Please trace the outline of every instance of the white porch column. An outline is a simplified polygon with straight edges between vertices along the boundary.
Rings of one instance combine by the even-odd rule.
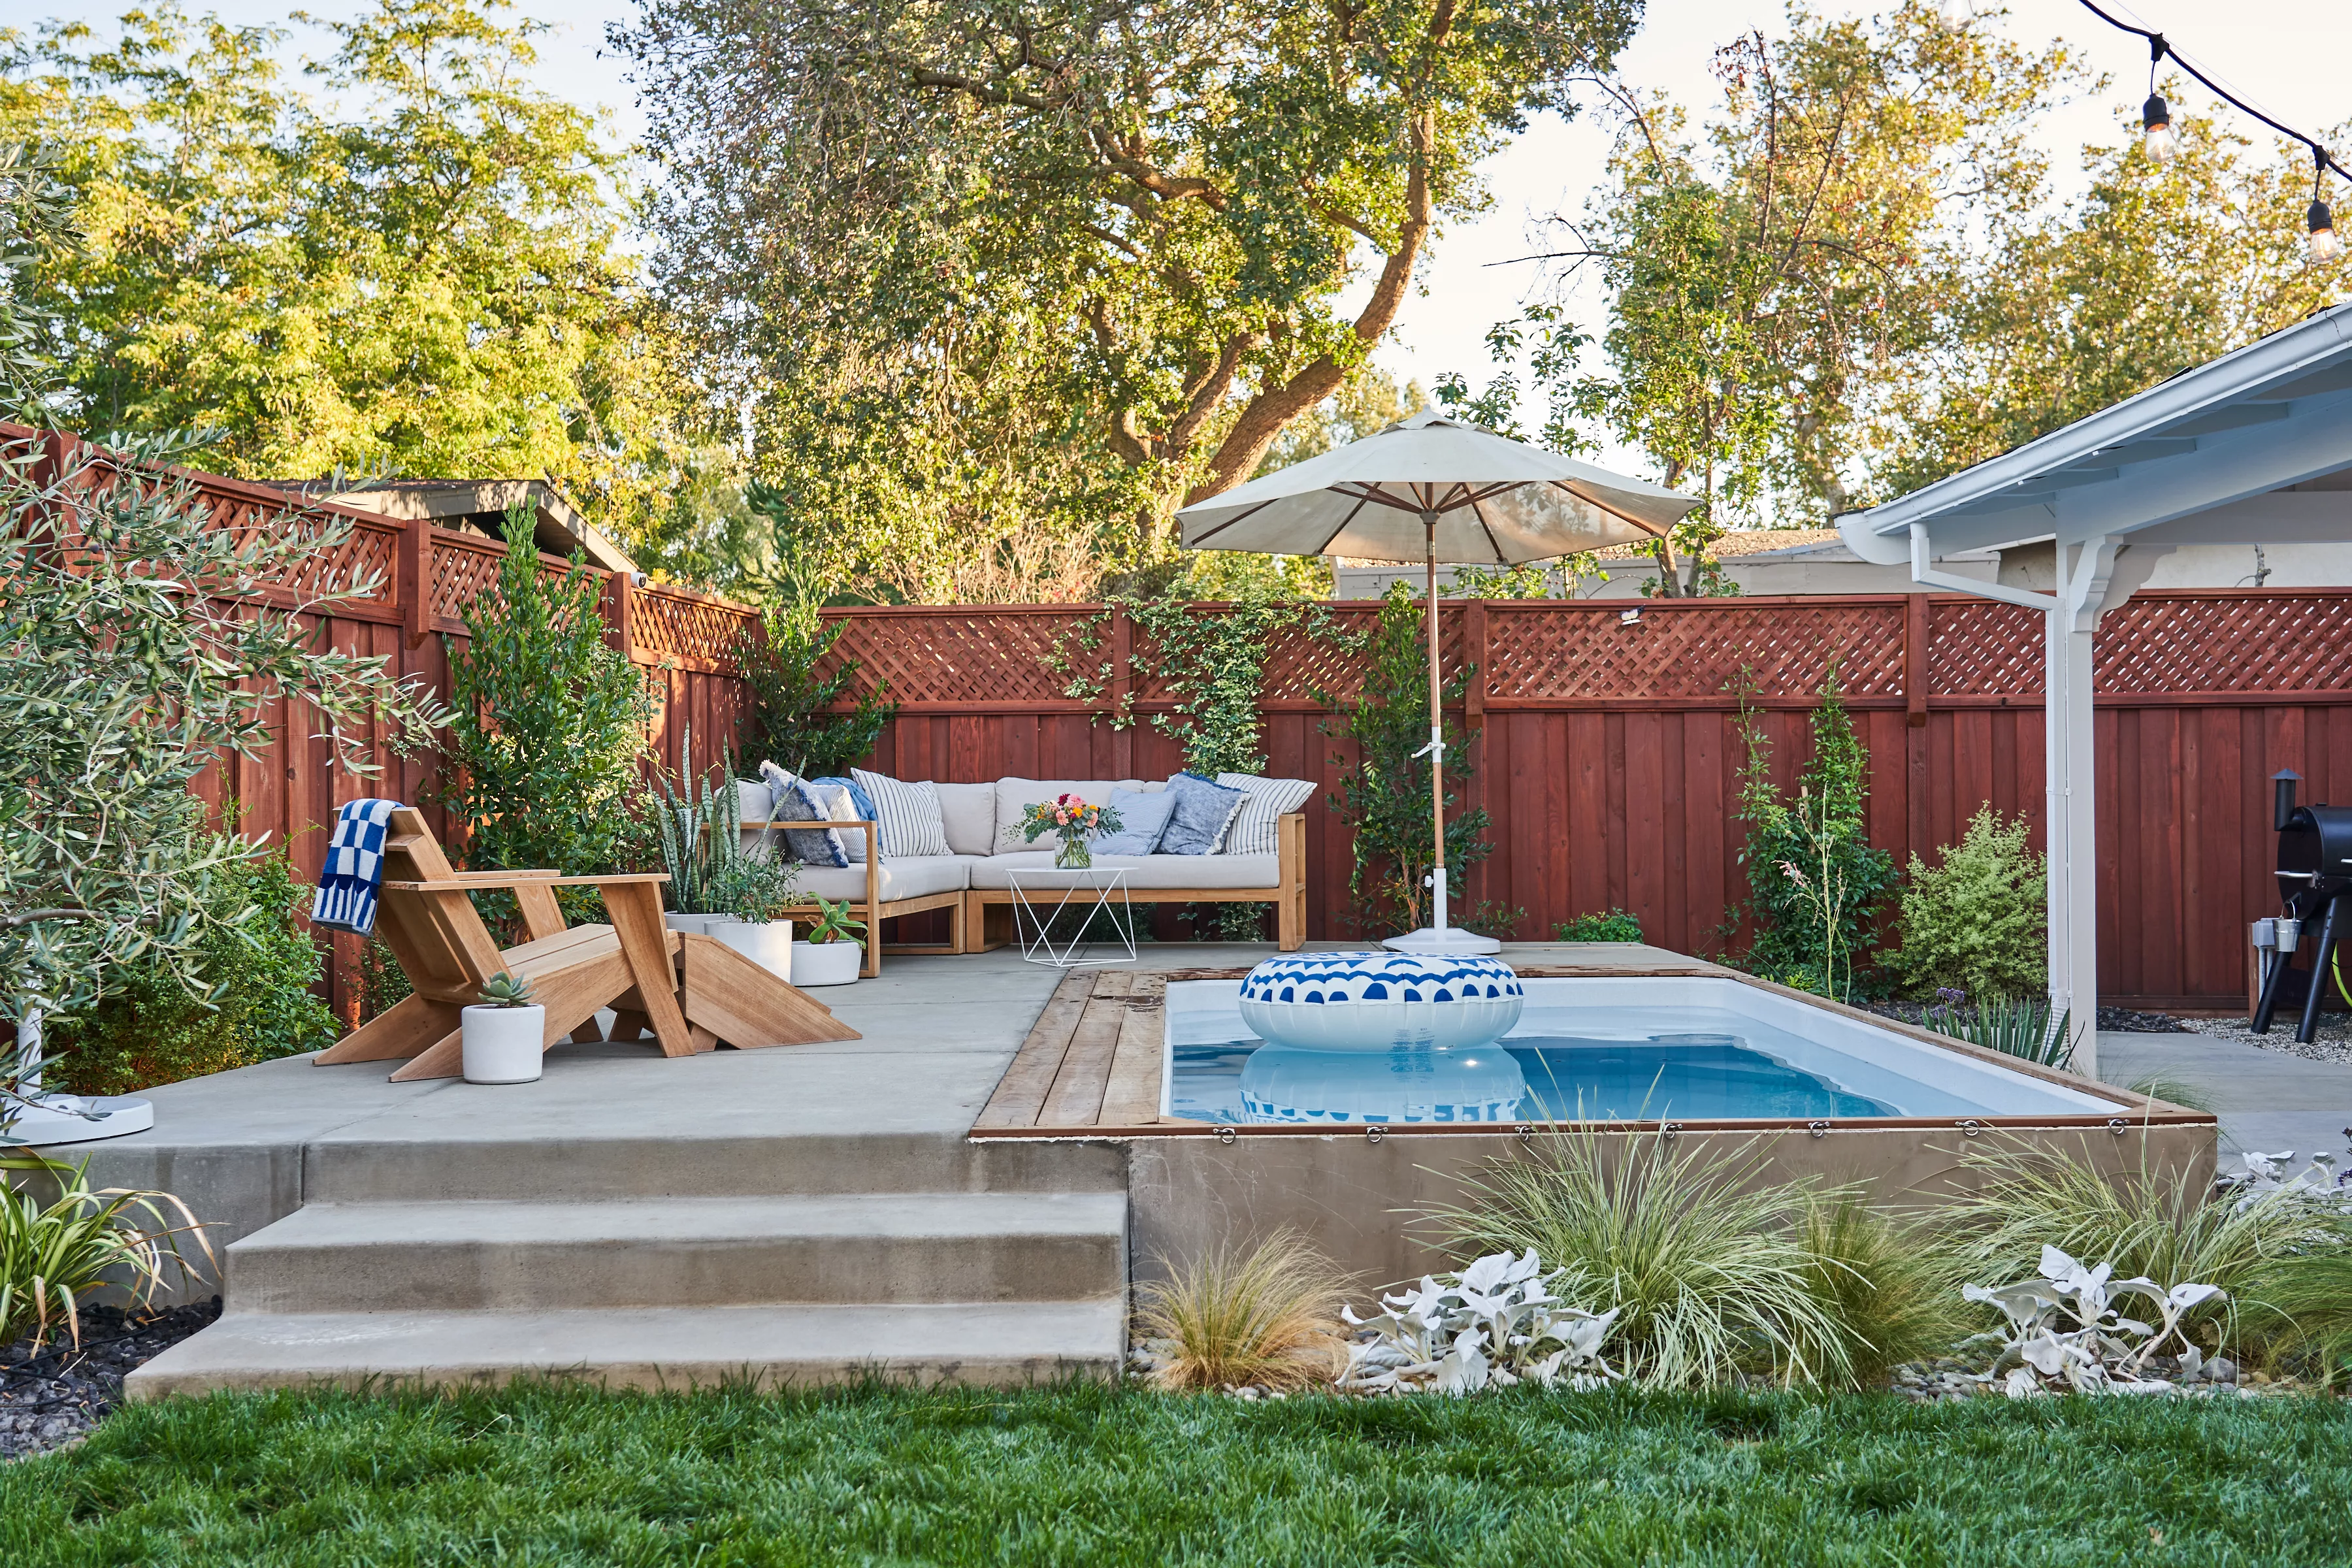
[[[2117,550],[2114,536],[2099,536],[2060,554],[2060,603],[2045,614],[2045,716],[2047,880],[2050,995],[2053,1016],[2065,1015],[2074,1044],[2073,1069],[2088,1078],[2097,1075],[2096,863],[2093,630],[2107,595]]]

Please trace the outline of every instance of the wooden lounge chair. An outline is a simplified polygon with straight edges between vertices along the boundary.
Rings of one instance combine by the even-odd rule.
[[[636,1039],[649,1026],[665,1057],[687,1057],[725,1043],[743,1048],[860,1038],[815,1000],[715,939],[665,930],[659,889],[667,877],[655,873],[568,878],[550,870],[455,872],[418,809],[402,806],[389,820],[376,928],[409,979],[413,994],[314,1058],[316,1066],[408,1058],[394,1081],[456,1076],[461,1071],[461,1007],[477,1000],[481,983],[502,971],[529,981],[545,1012],[544,1047],[570,1037],[595,1039],[598,1011],[615,1011],[615,1039]],[[530,941],[501,952],[472,903],[471,891],[501,888],[515,895]],[[566,927],[552,889],[593,886],[604,902],[609,923]]]

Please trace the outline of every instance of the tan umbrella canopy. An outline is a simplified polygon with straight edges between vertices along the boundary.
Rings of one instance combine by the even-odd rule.
[[[1433,925],[1387,943],[1407,951],[1496,952],[1498,943],[1448,926],[1444,833],[1440,659],[1436,608],[1436,564],[1512,565],[1662,536],[1698,504],[1698,499],[1424,412],[1368,437],[1184,508],[1178,513],[1182,547],[1425,563],[1434,844]]]

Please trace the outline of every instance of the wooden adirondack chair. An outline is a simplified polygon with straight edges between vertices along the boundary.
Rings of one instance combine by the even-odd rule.
[[[666,1057],[687,1057],[725,1043],[743,1048],[860,1038],[819,1003],[720,942],[664,929],[659,889],[667,877],[655,873],[569,878],[550,870],[454,871],[420,811],[404,805],[388,822],[376,930],[399,961],[414,994],[315,1058],[315,1066],[407,1058],[394,1081],[456,1076],[461,1071],[461,1007],[477,1000],[481,983],[502,971],[529,981],[545,1012],[544,1047],[567,1037],[596,1039],[596,1014],[608,1006],[616,1013],[615,1038],[636,1038],[649,1026]],[[515,895],[530,941],[501,952],[467,895],[485,889],[505,889]],[[552,889],[569,886],[594,887],[604,905],[609,923],[566,927]]]

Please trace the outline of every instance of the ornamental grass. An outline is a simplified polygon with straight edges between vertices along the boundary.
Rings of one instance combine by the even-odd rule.
[[[1169,1278],[1138,1287],[1135,1325],[1140,1338],[1167,1344],[1154,1380],[1170,1390],[1255,1386],[1280,1391],[1330,1384],[1346,1366],[1346,1330],[1338,1314],[1353,1282],[1323,1251],[1286,1226],[1271,1234],[1245,1253],[1229,1241],[1182,1265],[1161,1260]]]

